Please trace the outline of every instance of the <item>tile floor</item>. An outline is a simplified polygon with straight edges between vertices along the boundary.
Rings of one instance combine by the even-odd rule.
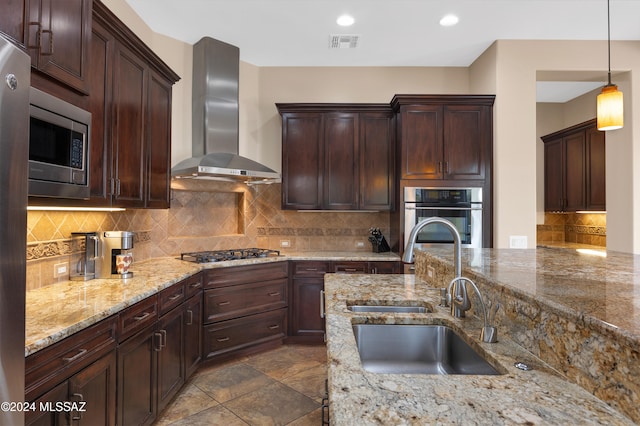
[[[301,426],[312,425],[317,426],[321,424],[321,401],[325,392],[325,380],[327,376],[326,359],[326,350],[324,346],[285,345],[266,352],[244,357],[219,365],[201,367],[190,379],[173,401],[164,411],[156,422],[154,426],[203,425],[245,426],[250,425],[284,425]]]

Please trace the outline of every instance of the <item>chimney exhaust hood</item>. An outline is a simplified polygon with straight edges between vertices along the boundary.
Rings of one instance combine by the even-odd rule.
[[[172,169],[172,177],[177,178],[186,178],[243,181],[250,183],[272,183],[280,179],[279,173],[255,161],[239,155],[238,81],[239,77],[239,48],[209,37],[204,37],[193,46],[192,132],[192,157],[178,163]]]

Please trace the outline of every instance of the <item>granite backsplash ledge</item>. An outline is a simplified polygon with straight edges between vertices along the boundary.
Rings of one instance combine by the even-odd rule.
[[[640,423],[640,323],[633,309],[633,296],[638,274],[634,274],[634,255],[609,253],[607,258],[581,256],[570,250],[547,249],[529,250],[487,249],[463,250],[463,275],[473,280],[481,290],[485,302],[502,304],[495,317],[500,335],[505,334],[517,343],[565,375],[570,380],[636,421]],[[416,251],[416,274],[435,287],[446,287],[454,276],[451,250],[435,249],[428,252]],[[429,278],[427,267],[434,268]]]

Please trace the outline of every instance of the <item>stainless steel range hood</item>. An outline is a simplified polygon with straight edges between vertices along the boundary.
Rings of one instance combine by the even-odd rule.
[[[192,157],[177,164],[172,168],[172,176],[176,178],[189,178],[245,181],[249,183],[271,183],[281,178],[279,173],[251,159],[238,155],[239,140],[238,97],[239,63],[239,48],[209,37],[204,37],[193,46],[192,137]]]

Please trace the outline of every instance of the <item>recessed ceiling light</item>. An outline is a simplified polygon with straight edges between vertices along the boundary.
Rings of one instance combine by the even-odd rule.
[[[352,26],[355,21],[353,17],[345,14],[338,17],[336,21],[338,25],[343,26]]]
[[[439,22],[441,26],[446,26],[444,27],[456,25],[458,23],[459,19],[456,15],[451,14],[447,14]]]

